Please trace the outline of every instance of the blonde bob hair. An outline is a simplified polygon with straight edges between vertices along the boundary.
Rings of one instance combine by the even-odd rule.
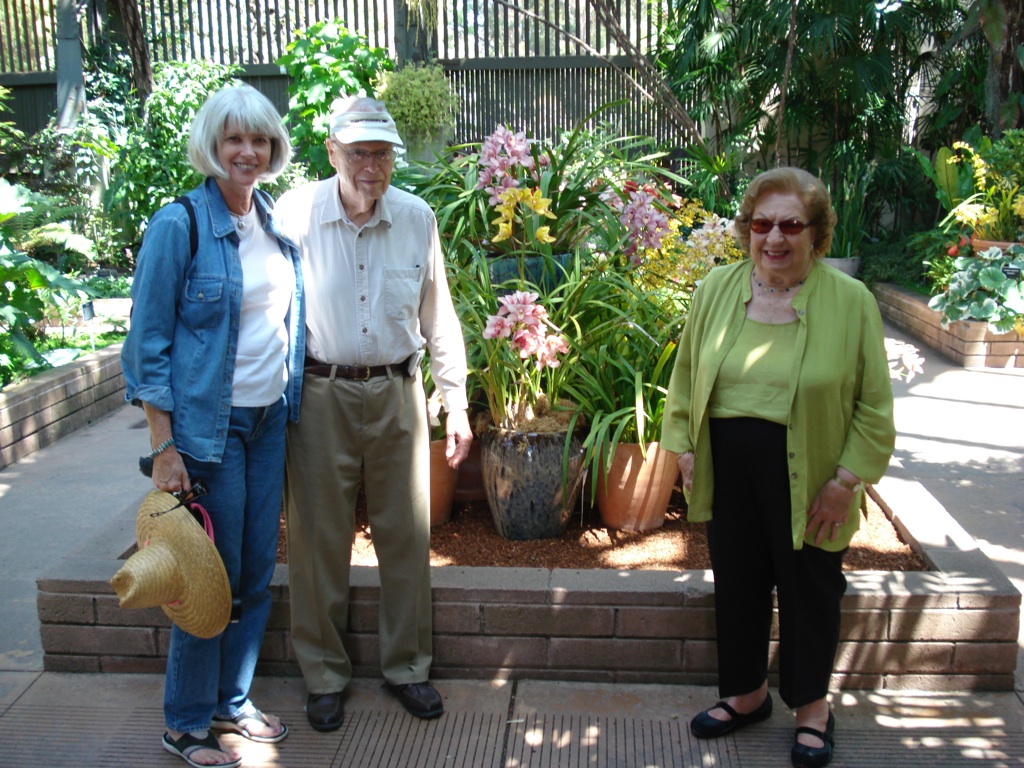
[[[291,143],[279,113],[269,99],[250,85],[224,87],[209,97],[199,110],[192,123],[187,149],[188,158],[192,166],[203,175],[227,178],[228,174],[217,159],[218,149],[225,136],[229,125],[244,132],[267,136],[271,142],[271,156],[268,171],[260,177],[265,180],[273,180],[284,170],[291,158]]]
[[[734,222],[735,231],[743,249],[749,253],[750,243],[750,223],[757,204],[763,195],[771,193],[794,194],[801,199],[809,217],[808,225],[814,228],[813,254],[817,259],[825,256],[830,250],[837,217],[827,188],[821,180],[805,170],[791,167],[781,167],[760,173],[748,186]]]

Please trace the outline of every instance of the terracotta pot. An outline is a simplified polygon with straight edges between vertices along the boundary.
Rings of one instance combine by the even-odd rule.
[[[527,433],[491,428],[482,437],[482,468],[487,499],[496,529],[505,538],[516,540],[555,538],[564,534],[582,486],[584,449],[578,436],[571,438],[566,479],[563,484],[563,458],[567,432]]]
[[[1008,247],[1016,243],[1005,241],[994,241],[981,239],[972,237],[971,242],[972,249],[975,255],[993,247],[997,247],[1005,252]]]
[[[482,474],[481,441],[479,437],[475,437],[471,444],[469,453],[460,465],[457,471],[457,479],[454,494],[454,499],[460,503],[486,500]]]
[[[642,456],[640,444],[634,443],[617,445],[607,479],[603,468],[599,471],[596,502],[601,519],[607,527],[627,531],[640,531],[656,529],[663,524],[678,471],[676,455],[661,449],[656,441],[646,447],[646,457]]]
[[[446,439],[430,441],[430,521],[431,527],[445,523],[450,520],[455,497],[455,492],[458,470],[454,469],[449,466],[445,455]]]

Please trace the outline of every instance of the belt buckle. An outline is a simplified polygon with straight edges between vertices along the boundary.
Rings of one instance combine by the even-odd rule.
[[[370,366],[355,366],[356,370],[362,369],[364,375],[358,376],[352,376],[353,380],[358,381],[368,381],[370,377]]]

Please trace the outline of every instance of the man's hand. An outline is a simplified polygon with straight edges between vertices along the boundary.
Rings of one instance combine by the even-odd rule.
[[[449,412],[446,417],[446,431],[447,435],[446,454],[449,466],[455,469],[467,457],[473,438],[466,410],[462,409]]]

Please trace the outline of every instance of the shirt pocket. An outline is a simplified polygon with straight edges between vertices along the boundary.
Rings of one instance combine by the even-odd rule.
[[[384,303],[386,315],[391,319],[400,320],[408,320],[418,315],[420,292],[420,278],[421,270],[417,268],[407,268],[403,269],[385,268],[384,273]]]
[[[186,280],[181,306],[182,320],[192,327],[197,328],[215,327],[222,318],[224,312],[223,301],[225,294],[225,278],[218,276],[210,276],[196,275]]]

